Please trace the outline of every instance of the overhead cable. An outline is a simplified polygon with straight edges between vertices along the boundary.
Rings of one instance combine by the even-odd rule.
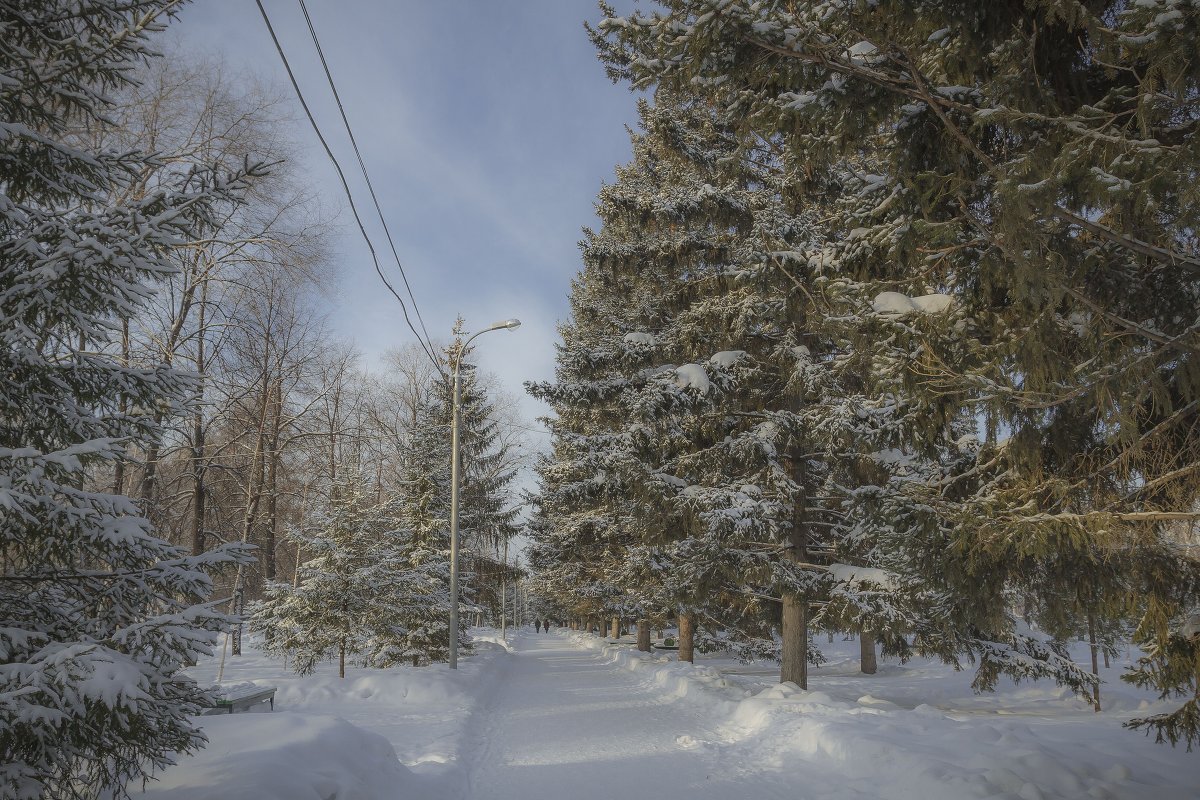
[[[432,342],[419,311],[416,301],[376,194],[330,69],[322,49],[315,27],[304,0],[298,0],[321,64],[355,154],[379,220],[389,245],[390,249],[427,342],[432,346]]]
[[[405,322],[416,337],[422,349],[434,365],[440,375],[445,379],[446,375],[441,363],[433,354],[431,346],[416,328],[410,318],[407,305],[383,273],[376,251],[371,241],[357,207],[347,179],[339,161],[334,154],[305,99],[288,59],[261,0],[256,0],[256,4],[265,23],[302,108],[327,155],[333,164],[338,175],[348,200],[351,211],[370,253],[375,270],[382,282],[400,304]]]

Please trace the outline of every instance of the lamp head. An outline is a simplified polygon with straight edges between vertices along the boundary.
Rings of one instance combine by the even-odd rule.
[[[514,330],[520,327],[521,323],[519,319],[512,318],[494,324],[492,328],[502,328],[510,330]]]

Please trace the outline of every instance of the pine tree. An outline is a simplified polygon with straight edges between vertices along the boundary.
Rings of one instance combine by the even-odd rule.
[[[1200,329],[1197,231],[1198,11],[1188,4],[1067,3],[1051,0],[1017,5],[883,2],[870,4],[713,2],[679,0],[655,17],[609,18],[595,33],[613,76],[638,85],[720,89],[737,123],[776,143],[809,173],[833,172],[860,161],[873,165],[842,192],[843,213],[830,219],[829,295],[855,312],[857,350],[875,361],[864,393],[875,403],[902,387],[911,412],[895,443],[901,453],[925,455],[953,442],[951,427],[966,418],[981,419],[982,443],[959,451],[973,458],[924,488],[911,481],[893,482],[884,503],[909,510],[910,531],[937,559],[905,551],[915,578],[947,591],[946,633],[981,660],[980,683],[986,686],[998,671],[1047,670],[1082,690],[1088,688],[1050,643],[1021,632],[1011,608],[1014,594],[1036,598],[1029,606],[1057,635],[1069,628],[1062,599],[1073,594],[1077,615],[1113,616],[1132,588],[1140,641],[1150,652],[1133,679],[1190,698],[1177,712],[1132,722],[1170,740],[1200,741],[1195,641],[1181,637],[1181,621],[1197,601],[1198,565],[1170,542],[1170,522],[1194,517],[1200,474],[1188,467],[1200,457],[1200,375],[1193,357]]]
[[[195,172],[145,194],[122,193],[152,161],[143,153],[81,150],[79,130],[106,126],[107,93],[135,79],[137,65],[152,57],[148,36],[161,29],[175,2],[10,3],[0,10],[3,132],[0,136],[0,360],[5,383],[0,399],[0,664],[0,785],[5,796],[18,798],[124,796],[127,783],[172,763],[173,753],[195,751],[205,739],[190,717],[212,699],[178,670],[206,654],[225,617],[203,604],[212,589],[208,569],[246,556],[230,548],[193,557],[157,538],[133,500],[92,489],[90,478],[120,457],[126,444],[148,447],[160,439],[160,420],[186,411],[195,385],[188,375],[166,368],[136,369],[109,355],[116,335],[171,271],[166,253],[213,224],[215,205],[234,203],[258,167],[231,176]]]

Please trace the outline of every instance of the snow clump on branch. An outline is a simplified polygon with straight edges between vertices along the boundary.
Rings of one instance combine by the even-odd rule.
[[[895,318],[899,318],[913,314],[946,314],[954,309],[954,301],[952,297],[945,294],[933,293],[918,297],[910,297],[900,292],[883,292],[876,296],[872,303],[873,310],[879,315]]]

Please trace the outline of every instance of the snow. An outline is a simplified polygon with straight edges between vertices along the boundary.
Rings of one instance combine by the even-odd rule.
[[[953,310],[954,306],[953,298],[948,295],[935,293],[917,297],[913,297],[897,292],[883,292],[876,296],[872,304],[873,310],[880,315],[897,318],[913,314],[940,315]]]
[[[847,584],[856,585],[866,582],[874,584],[882,589],[890,589],[895,588],[895,581],[893,575],[882,569],[856,566],[840,563],[833,563],[828,566],[828,571],[838,582]]]
[[[709,363],[717,367],[724,369],[729,369],[747,353],[743,350],[734,350],[717,352],[710,357]]]
[[[869,457],[878,464],[885,466],[908,467],[917,464],[917,459],[913,456],[895,448],[889,448],[870,453]]]
[[[1049,682],[1002,683],[999,693],[977,695],[970,689],[971,673],[919,658],[903,665],[883,657],[874,677],[858,673],[856,640],[818,641],[829,661],[811,670],[811,691],[777,682],[777,664],[739,662],[725,654],[700,654],[695,665],[677,662],[674,655],[639,653],[627,638],[613,645],[597,637],[561,631],[534,635],[521,628],[502,646],[493,631],[475,630],[478,649],[453,672],[440,665],[426,668],[350,669],[342,682],[330,663],[303,679],[284,672],[279,664],[254,653],[233,660],[231,682],[278,686],[275,712],[201,717],[211,746],[168,770],[142,794],[135,786],[133,796],[158,800],[324,798],[452,798],[502,800],[582,800],[653,796],[662,800],[746,797],[759,799],[920,800],[1095,798],[1194,799],[1200,768],[1195,756],[1120,728],[1122,720],[1157,709],[1155,696],[1119,682],[1121,662],[1102,672],[1105,710],[1097,715],[1086,702]],[[834,565],[861,580],[875,573],[862,568]],[[192,670],[201,680],[216,673],[207,661]],[[1074,658],[1087,659],[1086,647],[1078,646]]]
[[[623,339],[624,343],[637,346],[651,346],[655,344],[656,340],[652,334],[641,332],[629,332],[624,335]]]
[[[675,368],[675,384],[679,389],[695,388],[700,395],[706,395],[712,385],[707,374],[701,365],[693,363],[688,363]]]
[[[878,52],[878,48],[873,44],[864,40],[853,45],[848,49],[849,59],[850,63],[857,65],[871,65],[877,60]]]
[[[205,717],[203,725],[210,744],[181,768],[170,769],[141,796],[155,800],[205,800],[219,796],[223,800],[269,800],[273,798],[297,800],[323,800],[334,796],[340,800],[376,800],[380,798],[405,796],[417,782],[416,776],[399,762],[388,740],[336,717],[295,712],[285,714],[251,713]]]

